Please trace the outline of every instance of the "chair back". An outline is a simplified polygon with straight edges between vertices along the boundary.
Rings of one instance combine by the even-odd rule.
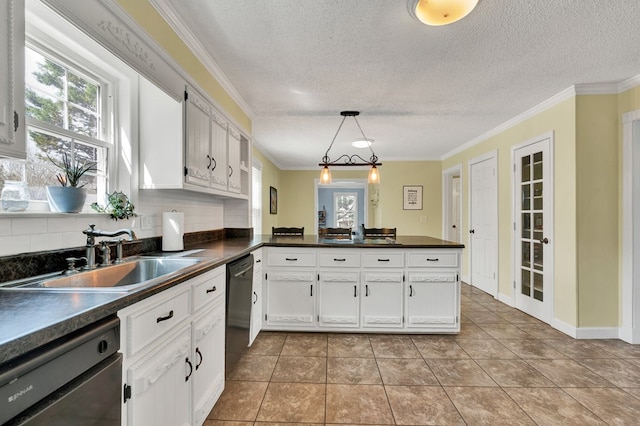
[[[351,228],[320,228],[319,232],[322,237],[329,238],[351,238],[352,232]]]
[[[304,227],[272,227],[272,236],[304,236]]]
[[[366,240],[368,238],[372,239],[377,238],[396,238],[396,228],[365,228],[363,225],[363,236]]]

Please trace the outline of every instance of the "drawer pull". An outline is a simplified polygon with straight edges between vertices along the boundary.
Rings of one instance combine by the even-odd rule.
[[[195,368],[197,372],[197,370],[198,370],[203,361],[203,357],[201,352],[197,346],[195,350],[197,356],[199,357],[199,362],[198,360]]]
[[[210,289],[207,289],[206,292],[207,293],[215,292],[217,290],[216,286],[214,286]]]
[[[439,261],[439,258],[427,258],[426,260],[430,262],[435,262]]]
[[[312,298],[313,294],[313,285],[310,285],[310,295]]]
[[[358,286],[354,285],[354,297],[357,297],[357,287]]]
[[[343,262],[347,260],[344,258],[334,258],[333,261],[339,262]]]
[[[189,367],[189,372],[187,376],[185,378],[185,382],[188,381],[193,372],[193,366],[191,362],[190,363],[188,356],[185,361],[186,363]]]
[[[410,293],[409,297],[413,297],[413,290],[412,285],[408,286],[410,287]]]
[[[368,289],[368,285],[365,285],[365,296],[368,297],[369,295]]]
[[[257,259],[256,262],[257,263],[261,263],[261,259]]]
[[[162,316],[157,318],[157,323],[171,319],[174,315],[174,311],[172,309],[167,316]]]
[[[380,262],[389,262],[390,260],[389,258],[383,259],[378,258],[377,260]]]
[[[285,258],[286,261],[296,261],[299,259],[295,258]]]

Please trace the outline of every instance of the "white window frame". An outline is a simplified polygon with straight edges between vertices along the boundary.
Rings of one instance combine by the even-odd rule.
[[[262,164],[259,160],[253,159],[252,164],[252,202],[251,206],[252,210],[251,215],[252,224],[254,235],[262,234],[262,190],[263,186],[262,179]]]

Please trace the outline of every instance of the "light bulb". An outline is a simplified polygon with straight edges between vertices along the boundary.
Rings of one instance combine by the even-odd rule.
[[[320,178],[320,183],[323,184],[331,184],[332,182],[331,173],[328,167],[328,166],[325,165],[321,171]]]
[[[374,165],[373,165],[369,172],[368,179],[368,183],[371,184],[379,184],[380,182],[380,175],[378,170],[376,166]]]

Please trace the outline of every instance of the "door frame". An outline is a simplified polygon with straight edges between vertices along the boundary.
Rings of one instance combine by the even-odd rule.
[[[620,302],[621,310],[621,325],[619,331],[619,338],[630,343],[640,343],[640,268],[633,266],[640,261],[640,249],[637,248],[640,243],[640,196],[634,195],[640,193],[640,172],[634,170],[634,158],[640,164],[640,151],[637,147],[640,143],[640,109],[622,114],[623,136],[622,159],[622,245],[621,298]]]
[[[555,187],[554,148],[554,131],[550,131],[511,146],[511,163],[512,167],[511,175],[512,197],[511,203],[512,231],[511,245],[512,243],[511,258],[512,282],[511,306],[516,306],[516,275],[519,270],[515,253],[515,248],[518,243],[519,237],[515,231],[516,223],[516,204],[519,197],[519,186],[516,177],[515,155],[517,150],[525,147],[549,139],[549,184],[545,183],[543,191],[545,192],[545,199],[550,199],[553,203],[551,211],[551,223],[548,227],[548,222],[545,217],[544,223],[545,235],[547,232],[552,243],[544,247],[545,252],[549,253],[549,262],[545,262],[544,266],[545,270],[549,267],[550,272],[549,276],[545,275],[545,288],[550,287],[549,295],[550,296],[547,315],[549,317],[545,319],[537,318],[550,324],[553,322],[555,309],[555,266],[554,262],[555,254],[555,237],[554,226],[555,204],[554,191]]]
[[[362,223],[367,224],[368,222],[368,212],[370,204],[369,191],[369,186],[366,178],[360,179],[361,178],[351,179],[333,179],[332,184],[321,184],[319,178],[314,178],[314,227],[313,233],[314,235],[318,233],[318,215],[317,213],[319,208],[318,197],[318,188],[363,188],[364,190],[364,198],[363,202],[364,212],[364,217],[359,219]]]
[[[499,174],[498,167],[498,150],[496,149],[468,160],[467,167],[469,179],[469,189],[467,198],[468,214],[468,230],[473,229],[472,200],[472,181],[473,177],[471,170],[473,165],[489,160],[493,160],[495,165],[495,197],[496,201],[495,210],[495,227],[494,231],[495,245],[494,268],[496,276],[495,279],[496,284],[495,289],[495,294],[491,295],[498,300],[499,296],[499,248],[500,244],[499,237],[499,190],[498,186],[499,182],[498,178]],[[472,263],[473,250],[472,239],[467,232],[470,251],[468,256],[469,268],[469,284],[473,286],[473,261]]]
[[[462,183],[462,168],[462,164],[458,164],[447,169],[442,172],[443,190],[443,198],[442,202],[443,210],[442,214],[443,214],[442,239],[447,239],[452,225],[451,220],[451,215],[453,207],[452,184],[453,178],[458,177]],[[459,215],[461,219],[460,226],[462,228],[463,227],[462,216],[462,202],[460,202],[459,205]],[[460,191],[459,195],[460,201],[462,201],[463,194],[462,184],[460,186]],[[464,234],[463,229],[459,229],[461,240]]]

